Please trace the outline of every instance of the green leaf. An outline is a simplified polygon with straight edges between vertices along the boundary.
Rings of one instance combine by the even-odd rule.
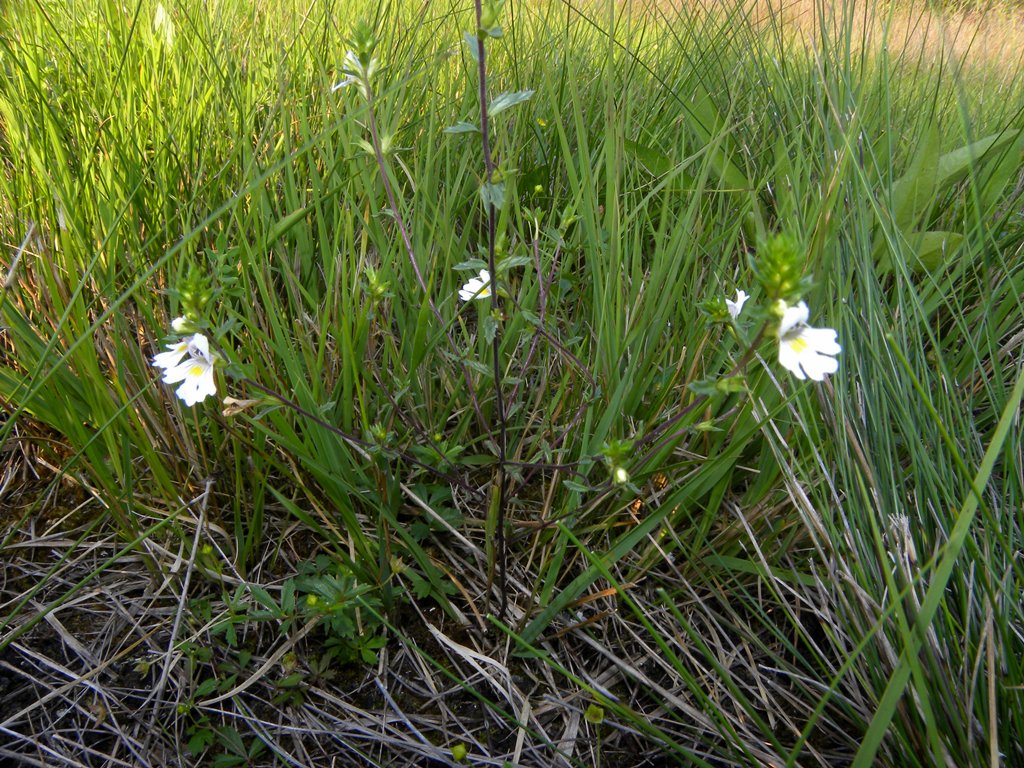
[[[195,694],[196,698],[204,698],[216,690],[219,681],[215,678],[209,678],[201,682],[197,688]]]
[[[942,190],[966,178],[973,165],[987,162],[998,157],[996,153],[1019,138],[1022,130],[1011,130],[990,135],[970,144],[942,155],[937,161],[937,185]],[[1014,162],[1019,162],[1019,158],[1014,158]]]
[[[907,229],[911,228],[934,202],[938,189],[939,161],[939,138],[937,126],[933,123],[925,130],[909,170],[893,184],[890,194],[893,206],[892,213],[894,222],[899,229]]]
[[[698,395],[711,396],[718,393],[717,382],[719,381],[715,378],[706,378],[708,379],[697,380],[689,383],[687,387],[690,391]]]
[[[258,603],[272,612],[276,612],[278,608],[277,604],[267,590],[262,586],[255,584],[249,584],[248,587],[252,596]]]
[[[719,392],[729,394],[746,391],[746,378],[742,375],[734,375],[720,378],[716,384],[716,388]]]
[[[464,32],[463,38],[467,45],[469,50],[469,53],[474,62],[479,63],[478,38],[474,35],[468,32]]]
[[[580,493],[587,493],[591,490],[589,487],[573,480],[563,480],[563,486],[570,491]]]
[[[487,269],[488,265],[486,261],[478,258],[472,258],[454,266],[453,269],[457,271],[468,271],[477,272],[482,269]]]
[[[672,159],[661,151],[625,138],[623,147],[626,153],[633,156],[652,174],[656,176],[663,176],[670,172],[674,165]]]
[[[498,114],[531,98],[534,93],[534,90],[522,90],[524,91],[504,92],[495,97],[488,108],[489,115],[493,116]]]
[[[194,756],[201,754],[214,741],[214,732],[210,729],[203,728],[197,731],[189,738],[187,745],[189,752]]]
[[[916,258],[915,262],[911,265],[914,269],[931,271],[942,267],[959,248],[964,240],[964,236],[956,232],[940,231],[927,231],[911,235],[911,242]]]
[[[267,236],[265,245],[269,246],[278,240],[289,230],[308,215],[312,206],[307,206],[294,211],[274,224]]]
[[[492,343],[496,335],[498,327],[498,321],[489,313],[482,317],[482,330],[485,338],[488,344]]]
[[[451,126],[446,128],[442,131],[447,134],[479,133],[480,131],[479,127],[472,123],[465,121],[461,121]]]
[[[496,268],[499,275],[513,268],[530,264],[532,260],[529,256],[521,255],[516,256],[509,256],[501,260],[496,264]]]
[[[505,186],[503,182],[485,182],[480,189],[481,198],[485,208],[493,205],[497,209],[503,208],[505,197]]]

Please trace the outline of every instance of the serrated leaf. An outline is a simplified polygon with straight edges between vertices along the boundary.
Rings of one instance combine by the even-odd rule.
[[[746,390],[746,381],[744,376],[739,375],[720,378],[715,384],[717,391],[727,394],[741,392]]]
[[[503,92],[493,99],[488,108],[488,112],[491,116],[496,115],[510,108],[528,100],[534,94],[534,90],[522,90],[524,91],[507,92]]]
[[[187,746],[190,753],[194,756],[196,756],[203,752],[213,741],[215,735],[213,731],[209,729],[202,729],[195,732],[188,741]]]
[[[694,381],[689,383],[687,387],[690,391],[698,395],[710,396],[718,393],[717,384],[717,379],[712,378]]]
[[[420,599],[426,598],[431,593],[431,585],[428,581],[413,574],[411,580],[414,595]]]
[[[442,131],[447,134],[480,133],[480,128],[476,125],[467,121],[461,121],[451,126],[446,128]]]
[[[540,318],[536,313],[524,308],[520,308],[519,314],[529,325],[540,326]]]
[[[522,255],[516,256],[508,256],[497,263],[496,268],[498,273],[501,274],[513,268],[530,264],[532,259],[528,256]]]
[[[485,182],[480,189],[481,198],[485,208],[493,205],[497,209],[503,208],[505,197],[505,186],[503,182]]]
[[[492,343],[496,335],[498,327],[498,322],[490,313],[482,317],[482,330],[485,338],[488,344]]]
[[[265,588],[256,584],[250,584],[249,589],[254,599],[261,605],[271,611],[277,611],[278,607],[276,602]]]

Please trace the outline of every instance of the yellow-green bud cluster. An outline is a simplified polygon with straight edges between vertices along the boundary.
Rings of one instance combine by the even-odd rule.
[[[178,291],[182,315],[190,324],[197,324],[201,318],[205,316],[205,308],[214,297],[214,290],[207,276],[193,266]]]
[[[792,304],[798,301],[805,286],[803,278],[804,267],[803,250],[796,238],[786,233],[779,233],[760,244],[752,266],[755,274],[769,300],[782,300]]]
[[[376,66],[373,55],[379,41],[372,26],[366,19],[357,22],[353,29],[350,44],[364,72],[370,73]]]
[[[386,280],[382,278],[378,270],[372,267],[368,266],[365,271],[366,279],[366,287],[368,295],[373,303],[378,303],[388,295],[389,284]]]
[[[716,295],[705,300],[700,306],[701,311],[713,322],[729,322],[731,318],[728,307],[723,296]]]

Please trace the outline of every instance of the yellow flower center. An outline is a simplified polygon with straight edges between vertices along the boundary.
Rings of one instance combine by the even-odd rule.
[[[809,344],[803,337],[798,336],[789,340],[788,343],[790,347],[795,353],[800,354],[808,348]]]
[[[199,365],[194,365],[189,371],[189,376],[201,376],[204,372],[205,368]]]

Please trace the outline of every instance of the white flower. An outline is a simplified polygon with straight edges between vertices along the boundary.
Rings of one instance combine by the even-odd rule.
[[[629,482],[630,477],[628,471],[622,467],[615,467],[612,474],[614,483],[622,485]]]
[[[174,24],[162,3],[158,3],[155,12],[153,22],[153,31],[164,46],[169,49],[173,47],[175,33]]]
[[[159,353],[152,358],[152,366],[164,369],[168,369],[177,365],[188,352],[188,339],[184,339],[176,343],[167,345],[168,351]]]
[[[172,320],[171,326],[174,332],[179,333],[184,333],[191,328],[191,323],[183,315]]]
[[[486,269],[479,272],[479,278],[472,278],[459,290],[459,296],[462,301],[469,301],[475,299],[485,299],[491,297],[491,285],[490,274]]]
[[[216,385],[214,375],[214,355],[210,352],[208,340],[201,334],[196,334],[189,339],[182,342],[186,348],[187,357],[181,362],[166,370],[163,377],[164,382],[170,384],[182,382],[176,393],[186,405],[191,406],[201,402],[208,396],[216,395]]]
[[[814,328],[805,325],[810,313],[805,302],[801,301],[797,306],[784,308],[778,332],[779,340],[779,362],[799,379],[809,378],[816,381],[824,380],[825,375],[835,373],[838,368],[838,360],[834,357],[842,350],[837,341],[837,333],[834,329]]]
[[[749,295],[738,289],[735,301],[727,299],[725,301],[727,307],[730,315],[734,320],[738,317],[742,310],[744,304],[749,299]]]

